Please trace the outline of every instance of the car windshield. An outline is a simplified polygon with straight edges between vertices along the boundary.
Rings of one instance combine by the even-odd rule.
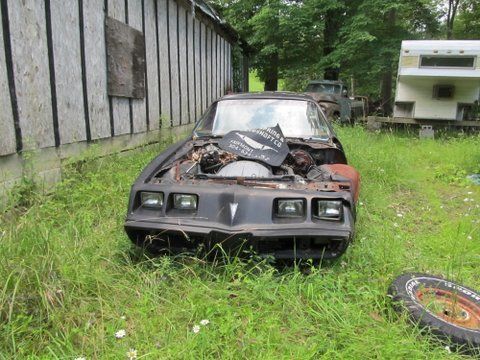
[[[226,99],[218,102],[212,106],[199,122],[194,131],[194,135],[199,136],[221,136],[233,130],[241,131],[261,128],[274,127],[278,124],[286,137],[328,140],[330,136],[329,131],[324,119],[321,116],[315,104],[311,102],[302,100],[266,99]]]
[[[313,84],[308,84],[305,92],[318,93],[336,94],[340,94],[341,89],[340,85],[329,84],[321,83],[311,83]]]

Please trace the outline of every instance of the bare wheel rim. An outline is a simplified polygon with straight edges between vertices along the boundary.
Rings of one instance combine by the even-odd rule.
[[[480,306],[471,301],[460,296],[457,293],[436,288],[430,288],[419,289],[416,293],[418,301],[430,312],[439,318],[453,325],[472,330],[480,330]]]

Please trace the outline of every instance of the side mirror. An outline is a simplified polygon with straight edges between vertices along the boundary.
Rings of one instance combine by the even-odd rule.
[[[344,97],[348,97],[348,93],[347,89],[343,89],[342,92],[342,96]]]

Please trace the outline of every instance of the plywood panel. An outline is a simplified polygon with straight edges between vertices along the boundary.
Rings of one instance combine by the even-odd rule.
[[[118,135],[130,133],[130,118],[129,99],[112,96],[112,105],[114,125],[114,134]],[[108,0],[108,16],[120,21],[125,22],[125,0]]]
[[[195,80],[195,92],[196,110],[196,114],[197,120],[202,112],[202,100],[200,92],[201,92],[201,71],[200,62],[201,64],[200,57],[200,47],[201,43],[200,38],[200,22],[195,19],[194,21],[195,27],[194,25],[195,39]]]
[[[168,43],[167,32],[168,34],[167,19],[167,4],[168,0],[158,0],[158,30],[159,48],[160,68],[161,108],[162,118],[166,119],[167,125],[170,124],[170,85],[169,64]]]
[[[212,34],[210,27],[206,27],[206,80],[207,92],[206,90],[207,98],[207,107],[211,104],[212,98],[212,48],[211,44]]]
[[[178,41],[177,36],[177,3],[173,0],[169,0],[169,13],[170,55],[171,77],[171,89],[172,117],[172,125],[176,126],[180,124],[180,103],[179,98],[180,94],[179,85],[178,49],[177,44]]]
[[[216,49],[217,43],[217,35],[215,31],[212,31],[212,35],[211,39],[212,43],[212,63],[211,61],[212,67],[212,102],[217,99],[217,88],[218,90],[217,81],[217,47]]]
[[[65,6],[64,0],[50,0],[51,11],[52,39],[55,69],[55,76],[59,131],[61,144],[71,143],[86,140],[86,129],[82,80],[80,41],[79,15],[78,6]]]
[[[227,41],[225,41],[224,44],[224,65],[225,63],[224,70],[224,75],[225,93],[231,91],[228,84],[228,54]]]
[[[188,67],[188,78],[189,100],[189,122],[195,122],[195,88],[194,69],[196,60],[194,54],[194,24],[192,14],[189,12],[187,16],[187,22],[188,24],[187,29],[188,45],[187,49]]]
[[[131,99],[132,109],[133,131],[135,133],[142,132],[147,130],[146,115],[146,99]],[[142,4],[140,0],[130,0],[128,3],[129,25],[130,26],[142,32]]]
[[[231,52],[231,47],[230,43],[227,43],[227,60],[228,64],[227,71],[227,87],[231,90],[233,91],[232,74]]]
[[[20,126],[22,130],[23,145],[24,149],[40,148],[54,146],[54,142],[48,58],[46,31],[45,6],[44,1],[26,0],[24,1],[9,1],[9,14],[14,76],[15,80],[18,104]]]
[[[219,40],[219,86],[220,96],[223,96],[224,94],[223,72],[224,67],[223,64],[224,57],[223,46],[223,39],[220,35]]]
[[[219,38],[218,34],[215,33],[214,37],[215,43],[214,47],[215,49],[215,58],[214,62],[215,70],[215,99],[218,99],[220,96],[220,76],[219,68],[220,64],[219,55],[219,43],[218,38]]]
[[[217,33],[217,98],[222,96],[221,85],[221,38]]]
[[[155,0],[145,0],[145,7],[144,12],[145,20],[145,33],[146,53],[147,75],[148,88],[149,112],[150,129],[155,130],[159,128],[160,114],[159,92],[158,75],[157,46],[157,42],[155,8]]]
[[[14,126],[14,122],[9,92],[8,75],[7,77],[3,32],[3,27],[0,25],[0,94],[3,94],[0,97],[0,140],[0,155],[4,155],[14,153],[16,150],[16,142]],[[0,9],[0,19],[2,18],[1,7]]]
[[[207,107],[208,98],[207,89],[207,75],[208,77],[207,68],[207,33],[205,24],[201,22],[201,78],[202,112],[203,113]]]
[[[179,26],[179,44],[180,86],[180,97],[181,115],[180,124],[184,124],[188,123],[189,110],[188,107],[188,93],[187,70],[187,52],[186,23],[186,9],[181,6],[178,8]]]
[[[96,139],[109,137],[111,133],[110,129],[109,110],[107,91],[106,58],[104,27],[104,3],[100,1],[83,1],[84,25],[85,53],[85,66],[91,134],[92,139]]]
[[[145,76],[145,46],[143,33],[123,22],[107,16],[105,23],[107,54],[108,84],[108,95],[115,96],[140,99],[145,98],[144,74]]]

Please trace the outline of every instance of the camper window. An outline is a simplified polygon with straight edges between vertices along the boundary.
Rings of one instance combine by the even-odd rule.
[[[421,56],[420,67],[431,67],[454,68],[467,68],[471,69],[474,68],[475,58],[474,56]]]
[[[454,86],[450,85],[435,85],[433,88],[433,98],[438,99],[445,99],[452,98],[453,96],[454,90]]]

